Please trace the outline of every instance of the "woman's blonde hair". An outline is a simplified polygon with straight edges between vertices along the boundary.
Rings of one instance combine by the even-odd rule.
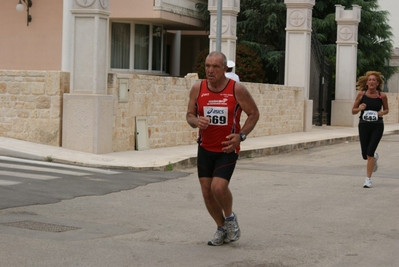
[[[378,85],[376,89],[380,92],[382,91],[384,84],[384,82],[383,77],[381,73],[376,71],[369,71],[363,76],[359,77],[357,82],[356,85],[356,89],[360,91],[365,91],[368,89],[367,86],[367,82],[370,75],[374,75],[377,79],[378,83]]]

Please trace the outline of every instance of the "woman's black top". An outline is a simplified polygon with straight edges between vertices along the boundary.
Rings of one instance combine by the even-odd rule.
[[[360,117],[360,123],[380,123],[384,122],[382,117],[378,117],[378,111],[380,111],[381,110],[383,105],[381,95],[379,91],[379,97],[377,98],[371,98],[366,96],[366,91],[365,91],[362,97],[360,104],[365,102],[366,106],[366,109],[361,111]]]

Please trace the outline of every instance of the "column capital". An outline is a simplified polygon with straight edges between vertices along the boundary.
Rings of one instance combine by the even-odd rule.
[[[73,1],[72,8],[74,11],[81,10],[98,10],[105,11],[109,12],[109,0],[71,0]]]
[[[313,8],[313,7],[315,4],[315,0],[284,0],[285,5],[286,3],[287,8]]]
[[[351,10],[345,10],[343,6],[341,5],[336,5],[336,13],[335,20],[336,20],[338,24],[345,24],[358,25],[361,20],[361,7],[358,5],[353,5],[353,9]]]
[[[357,45],[358,37],[358,25],[361,19],[361,7],[357,5],[353,5],[353,10],[345,10],[342,5],[336,5],[336,10],[337,32],[337,44],[350,45]]]
[[[223,10],[232,10],[237,11],[237,14],[240,10],[240,0],[222,0],[222,4]],[[219,0],[209,0],[208,3],[208,10],[210,11],[217,10],[217,5]]]
[[[238,6],[234,4],[228,3],[225,4],[225,1],[223,1],[222,6],[222,12],[223,16],[227,15],[231,15],[236,16],[240,11],[239,0],[238,2]],[[217,6],[216,4],[214,5],[208,5],[208,9],[212,15],[213,14],[216,15],[217,11]]]

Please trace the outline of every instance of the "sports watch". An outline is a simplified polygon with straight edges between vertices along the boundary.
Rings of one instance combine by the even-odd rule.
[[[241,141],[245,141],[246,139],[246,135],[243,133],[239,133]]]

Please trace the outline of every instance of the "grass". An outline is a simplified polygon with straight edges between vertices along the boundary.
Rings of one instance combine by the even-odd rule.
[[[174,168],[171,162],[170,161],[166,167],[167,172],[168,171],[172,171]]]

